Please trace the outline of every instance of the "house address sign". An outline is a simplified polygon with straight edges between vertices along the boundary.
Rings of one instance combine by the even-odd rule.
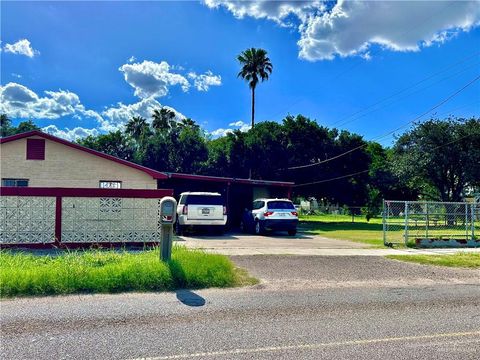
[[[109,189],[121,189],[121,181],[100,181],[100,188]]]

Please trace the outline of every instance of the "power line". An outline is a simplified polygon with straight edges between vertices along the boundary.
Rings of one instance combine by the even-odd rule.
[[[328,182],[354,176],[357,175],[370,171],[371,170],[367,169],[365,170],[350,174],[329,179],[312,182],[300,184],[298,184],[292,185],[295,187],[305,186],[310,185],[317,184],[321,183]]]
[[[349,178],[360,174],[365,173],[370,171],[370,169],[365,169],[367,170],[364,170],[349,174],[332,178],[307,183],[299,184],[295,184],[294,187],[298,187],[312,185],[338,180],[346,178]],[[430,150],[430,151],[434,151],[440,148],[462,140],[474,134],[470,133],[463,136],[459,138],[438,146]]]
[[[473,55],[466,58],[425,78],[415,83],[396,92],[395,93],[376,102],[345,117],[328,125],[332,127],[338,124],[339,127],[347,124],[357,120],[365,116],[381,109],[382,107],[377,108],[371,111],[364,113],[366,111],[372,109],[381,104],[417,86],[454,67],[479,54],[480,52],[478,52]],[[460,74],[473,67],[479,66],[477,64],[473,64],[473,65],[465,68],[457,72],[439,80],[428,86],[408,94],[398,100],[401,100],[414,94],[421,91],[425,90],[434,85],[438,83]],[[389,105],[395,104],[394,102]]]
[[[441,101],[431,108],[425,112],[397,128],[384,134],[374,138],[369,141],[371,141],[380,139],[385,137],[391,135],[399,130],[420,119],[424,116],[443,105],[444,104],[449,101],[464,90],[480,79],[480,76],[478,76],[472,80],[449,96]],[[290,170],[306,168],[323,164],[339,158],[351,153],[364,147],[369,144],[365,143],[338,155],[332,157],[315,163],[304,165],[290,167],[280,170]]]
[[[432,113],[432,116],[441,117],[445,115],[452,115],[452,112],[462,109],[467,108],[472,105],[475,105],[480,106],[480,104],[478,100],[475,100],[475,101],[467,103],[462,105],[437,114],[438,113]]]
[[[365,61],[361,62],[358,62],[352,65],[345,70],[338,73],[327,80],[329,83],[339,78],[354,69],[361,65],[365,64]],[[427,22],[438,17],[442,13],[448,9],[452,5],[448,3],[437,11],[436,13],[430,14],[426,17],[419,23],[424,24]],[[303,97],[299,97],[290,105],[284,110],[280,112],[275,113],[272,117],[273,118],[279,114],[287,112],[288,114],[288,109],[296,105],[305,100]],[[418,28],[418,27],[412,27],[407,30],[401,32],[400,35],[405,35],[409,34]],[[376,55],[384,49],[380,46],[373,50],[371,54]]]

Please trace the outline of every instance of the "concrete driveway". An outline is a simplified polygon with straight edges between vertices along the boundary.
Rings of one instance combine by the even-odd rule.
[[[208,251],[221,253],[227,255],[245,255],[268,254],[282,254],[313,255],[321,249],[322,253],[328,250],[349,249],[362,249],[369,248],[369,245],[342,240],[337,240],[309,234],[298,233],[296,236],[289,236],[280,232],[261,236],[236,232],[232,232],[221,236],[194,235],[183,236],[178,238],[177,244],[184,245],[190,248],[201,248]]]
[[[427,249],[405,248],[374,248],[367,244],[358,243],[346,240],[337,240],[316,235],[300,233],[295,236],[289,236],[281,232],[260,236],[236,232],[232,232],[221,236],[194,234],[175,238],[177,244],[192,248],[203,249],[209,252],[222,254],[230,256],[243,255],[292,255],[339,256],[375,256],[420,254],[427,255],[445,255],[460,252],[471,252],[480,253],[480,248],[443,248]]]

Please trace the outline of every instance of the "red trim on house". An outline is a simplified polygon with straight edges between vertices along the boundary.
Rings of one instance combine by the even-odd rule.
[[[26,146],[26,160],[45,160],[45,139],[39,139],[33,138],[35,139],[27,139]]]
[[[168,177],[165,173],[154,170],[131,162],[123,159],[94,150],[88,148],[68,141],[43,132],[36,130],[31,131],[6,137],[0,139],[0,144],[6,143],[17,140],[34,136],[38,136],[73,148],[94,155],[141,171],[146,173],[156,179],[165,179]]]
[[[89,188],[56,188],[34,187],[0,187],[0,196],[43,196],[66,197],[112,197],[135,198],[160,198],[173,195],[173,190],[169,189],[111,189]]]
[[[208,181],[218,182],[237,183],[255,185],[279,186],[282,187],[291,187],[295,184],[292,182],[270,181],[265,180],[243,179],[230,178],[226,177],[219,177],[202,175],[198,175],[177,173],[166,173],[169,178],[175,178],[191,180]]]

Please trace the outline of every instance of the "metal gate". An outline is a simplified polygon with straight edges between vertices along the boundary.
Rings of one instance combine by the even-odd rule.
[[[397,244],[411,245],[442,244],[446,246],[480,246],[478,239],[480,234],[480,203],[456,202],[394,201],[385,200],[383,206],[383,239],[386,246]]]

